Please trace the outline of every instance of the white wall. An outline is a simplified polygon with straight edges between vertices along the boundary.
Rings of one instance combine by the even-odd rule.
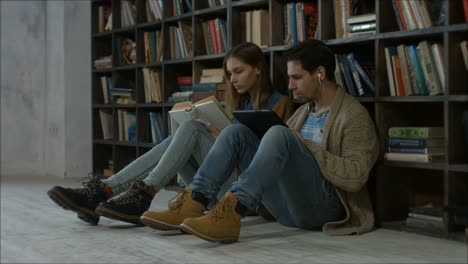
[[[62,178],[67,177],[82,177],[91,171],[91,97],[90,86],[91,82],[90,35],[90,1],[1,1],[1,116],[1,175],[21,177],[25,176]]]

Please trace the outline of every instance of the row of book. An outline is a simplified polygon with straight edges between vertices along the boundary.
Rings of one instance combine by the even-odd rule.
[[[173,1],[172,8],[173,6],[173,10],[172,14],[175,16],[178,16],[183,14],[192,12],[192,5],[191,0],[171,0]]]
[[[145,31],[143,34],[145,61],[147,63],[152,63],[161,62],[163,57],[162,55],[163,39],[162,35],[161,34],[161,30],[156,30],[154,31]]]
[[[168,29],[169,36],[170,58],[173,59],[184,59],[192,56],[192,30],[190,22],[186,21],[182,21],[178,20],[178,26],[169,26]]]
[[[427,40],[423,40],[416,45],[406,45],[402,44],[395,47],[393,46],[385,47],[385,55],[388,81],[389,83],[389,91],[391,96],[422,95],[437,95],[444,94],[446,89],[445,85],[444,58],[443,46],[439,43],[430,44]]]
[[[445,157],[445,133],[443,127],[391,127],[388,131],[388,152],[383,155],[386,160],[397,161],[420,162],[427,163],[432,161],[441,160]]]
[[[432,27],[434,25],[442,25],[444,17],[440,17],[440,10],[443,10],[444,6],[437,6],[437,4],[433,4],[429,5],[426,1],[416,0],[392,0],[392,4],[398,25],[400,30],[410,30],[428,28]],[[432,10],[433,14],[433,17],[431,17],[430,6],[438,10]]]
[[[111,5],[102,5],[98,6],[98,32],[103,32],[107,31],[112,30],[112,26]]]
[[[135,112],[124,110],[119,108],[117,111],[118,120],[117,118],[118,126],[118,140],[124,142],[136,142],[137,138],[136,133],[136,117]],[[163,127],[162,128],[163,120],[161,112],[148,112],[147,117],[149,121],[148,123],[149,127],[148,128],[151,133],[148,139],[150,143],[157,143],[161,142],[164,138]],[[100,109],[99,114],[102,132],[102,138],[105,140],[111,140],[114,138],[113,123],[112,115],[110,111],[102,109]]]
[[[218,6],[225,5],[226,5],[226,0],[208,0],[209,9],[210,8]]]
[[[226,21],[220,18],[216,18],[205,21],[201,23],[203,33],[203,37],[205,46],[206,54],[211,54],[222,53],[226,51],[227,36],[226,25]]]
[[[347,92],[351,95],[355,97],[364,96],[375,96],[375,67],[370,64],[366,64],[362,65],[356,58],[355,54],[352,52],[347,54],[339,54],[335,56],[336,65],[334,74],[337,83],[342,87],[346,88]]]
[[[294,2],[284,5],[284,22],[285,28],[284,41],[286,45],[295,43],[311,38],[317,38],[318,14],[318,4],[315,0],[314,2]]]
[[[147,21],[150,22],[156,20],[162,19],[163,17],[163,1],[161,0],[146,0],[146,13]]]
[[[243,42],[252,42],[261,47],[265,47],[268,46],[269,40],[270,31],[269,26],[269,11],[266,9],[259,9],[245,12],[241,12],[241,22],[240,29],[244,28],[241,37]]]
[[[122,0],[121,3],[121,24],[122,28],[130,27],[136,24],[136,10],[135,6],[134,1],[128,0]]]
[[[161,72],[157,70],[150,68],[145,67],[143,70],[144,87],[145,103],[150,103],[154,102],[156,103],[160,103],[163,101],[162,80]]]
[[[159,143],[164,140],[163,128],[162,127],[163,122],[162,113],[160,112],[149,112],[148,115],[149,123],[148,121],[149,127],[150,125],[149,131],[151,131],[151,142],[154,143]]]

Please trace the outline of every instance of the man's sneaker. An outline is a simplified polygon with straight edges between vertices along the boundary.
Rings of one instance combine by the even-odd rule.
[[[133,183],[128,191],[120,196],[117,197],[106,202],[101,203],[96,209],[96,214],[109,218],[135,224],[140,224],[140,216],[149,208],[155,193],[154,188],[145,184],[142,180]]]
[[[59,186],[55,186],[47,192],[48,196],[57,204],[63,208],[77,213],[78,217],[82,220],[91,224],[96,225],[99,220],[99,216],[94,212],[99,203],[108,199],[108,197],[104,190],[106,185],[96,177],[92,175],[88,175],[88,180],[82,183],[85,188],[64,188]]]
[[[231,243],[235,242],[239,239],[241,220],[241,214],[237,212],[238,202],[237,198],[232,192],[227,192],[223,199],[209,212],[203,216],[196,218],[188,218],[184,220],[180,226],[181,230],[195,235],[203,239],[214,242]]]
[[[187,187],[180,191],[174,198],[169,201],[168,205],[169,209],[162,211],[157,212],[155,211],[147,211],[141,216],[140,220],[143,224],[159,230],[180,230],[179,224],[187,218],[192,217],[198,217],[203,215],[206,206],[202,203],[192,198],[192,190]]]

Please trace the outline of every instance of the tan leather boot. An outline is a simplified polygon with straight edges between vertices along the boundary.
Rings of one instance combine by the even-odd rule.
[[[237,213],[235,209],[238,202],[237,198],[232,192],[227,192],[223,199],[208,213],[203,216],[196,218],[188,218],[184,220],[180,226],[183,231],[193,234],[203,239],[214,242],[231,243],[235,242],[239,239],[241,220],[241,216]]]
[[[173,198],[169,201],[168,205],[169,209],[162,211],[148,211],[144,212],[140,219],[143,224],[159,230],[179,230],[181,224],[184,219],[191,217],[198,217],[204,215],[205,206],[201,203],[192,199],[192,190],[187,187],[182,190]]]

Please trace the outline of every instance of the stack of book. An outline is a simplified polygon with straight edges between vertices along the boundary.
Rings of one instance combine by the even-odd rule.
[[[99,58],[94,60],[94,67],[99,70],[100,69],[104,69],[111,68],[112,66],[112,55],[108,55],[110,56],[105,56],[99,57]]]
[[[169,96],[168,101],[170,103],[176,103],[186,101],[190,101],[192,96],[192,85],[193,81],[192,76],[186,75],[182,75],[184,76],[178,76],[176,79],[176,83],[179,89],[180,90],[173,93]]]
[[[111,88],[110,90],[112,97],[112,102],[114,102],[118,104],[132,104],[136,103],[135,98],[135,91],[134,89],[122,88]]]
[[[224,93],[227,85],[226,85],[224,76],[224,72],[223,68],[202,69],[200,78],[198,83],[193,84],[192,88],[193,92],[192,97],[192,102],[196,102],[202,99],[206,98],[210,96],[215,96],[218,101],[224,101]]]
[[[375,34],[376,32],[376,16],[375,12],[370,14],[366,14],[355,16],[351,16],[346,19],[349,31],[348,36],[352,36],[366,34]]]
[[[442,231],[444,228],[443,215],[443,211],[442,207],[431,205],[433,204],[426,204],[428,205],[414,207],[409,209],[408,216],[406,219],[406,225],[410,227],[420,228],[424,228],[432,230],[437,230]]]
[[[427,163],[436,160],[442,160],[445,155],[445,148],[444,127],[391,127],[388,132],[389,135],[388,140],[388,152],[384,156],[386,160],[398,161],[419,162]]]

